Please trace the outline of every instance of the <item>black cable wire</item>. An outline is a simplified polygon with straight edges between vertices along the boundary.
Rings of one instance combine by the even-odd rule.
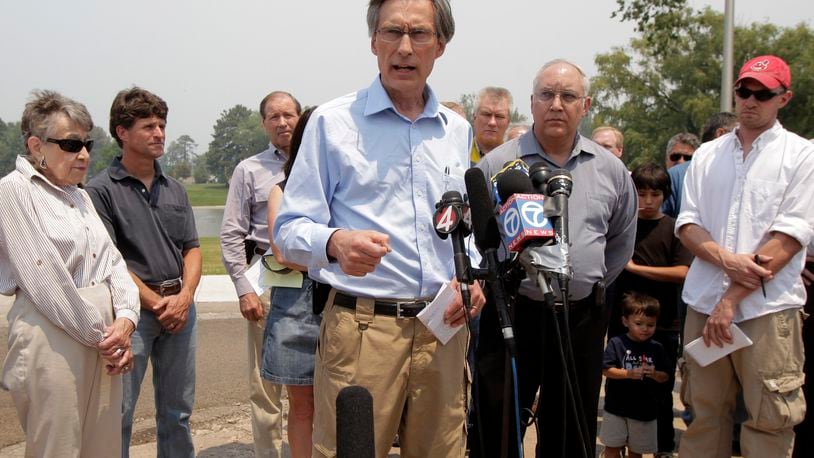
[[[571,338],[569,317],[570,313],[570,309],[567,305],[567,298],[564,302],[563,318],[565,330],[564,335],[564,340],[561,341],[565,349],[565,357],[564,362],[566,371],[569,375],[569,378],[576,383],[578,376],[576,372],[576,367]],[[590,455],[590,445],[588,433],[587,419],[582,415],[584,408],[579,387],[571,384],[574,407],[576,409],[575,418],[577,421],[579,436],[585,452],[585,456]]]
[[[573,414],[577,421],[576,425],[580,440],[583,446],[581,450],[583,458],[588,458],[589,454],[586,448],[585,439],[586,432],[582,429],[582,422],[579,420],[582,412],[578,409],[576,400],[579,396],[578,389],[574,384],[576,380],[572,380],[570,372],[568,368],[569,365],[564,348],[566,346],[570,346],[570,341],[564,342],[556,312],[553,308],[551,310],[553,318],[554,327],[556,336],[559,342],[558,348],[562,365],[564,370],[565,387],[568,392],[570,392],[570,396],[565,396],[570,402],[568,403],[571,408]],[[563,424],[567,426],[567,412],[563,411]]]

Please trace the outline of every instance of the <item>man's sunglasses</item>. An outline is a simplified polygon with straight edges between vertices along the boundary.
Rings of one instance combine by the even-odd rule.
[[[755,99],[762,102],[768,101],[778,95],[782,95],[785,91],[781,91],[765,89],[757,90],[757,91],[748,89],[744,87],[737,87],[734,91],[736,95],[740,98],[744,100],[748,99],[750,96],[754,95]]]
[[[89,152],[93,149],[94,140],[90,139],[85,141],[74,139],[59,139],[47,138],[46,142],[58,144],[61,149],[65,152],[72,153],[79,153],[84,148]]]
[[[678,153],[674,153],[670,154],[669,158],[672,162],[676,162],[678,161],[682,158],[686,161],[691,161],[693,156],[688,154]]]
[[[273,254],[270,254],[261,256],[261,262],[263,266],[268,270],[280,274],[286,274],[290,273],[293,269],[284,266],[278,263],[275,258]]]

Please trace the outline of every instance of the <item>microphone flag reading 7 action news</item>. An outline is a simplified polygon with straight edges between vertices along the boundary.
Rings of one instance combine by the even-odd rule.
[[[545,215],[544,204],[545,196],[538,194],[512,194],[506,202],[500,207],[498,215],[498,224],[509,252],[520,252],[530,240],[552,239],[555,234],[554,228],[550,220]]]
[[[555,228],[547,216],[544,203],[545,196],[536,192],[525,170],[521,168],[507,167],[495,176],[498,193],[495,197],[504,203],[499,207],[497,219],[498,226],[504,243],[509,251],[519,252],[531,242],[550,242],[555,235]]]

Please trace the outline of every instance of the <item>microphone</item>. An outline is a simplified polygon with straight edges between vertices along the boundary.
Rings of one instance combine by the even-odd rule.
[[[503,204],[510,194],[505,197],[499,192],[498,181],[506,172],[520,172],[527,177],[529,173],[529,166],[521,159],[517,159],[505,162],[501,170],[498,171],[495,175],[491,177],[490,181],[494,197],[498,206]]]
[[[554,203],[553,207],[557,209],[558,216],[554,218],[555,223],[554,228],[558,241],[566,251],[566,255],[570,243],[568,217],[568,199],[571,193],[573,182],[570,172],[564,169],[555,169],[551,173],[546,182],[547,194]]]
[[[509,251],[518,252],[531,243],[542,245],[551,243],[554,233],[554,229],[545,212],[544,205],[545,196],[535,192],[532,182],[526,174],[516,169],[510,169],[503,173],[497,180],[497,188],[501,201],[506,202],[499,208],[497,220],[503,240]]]
[[[541,280],[540,272],[557,273],[558,285],[554,289],[560,291],[564,299],[567,294],[567,282],[573,275],[570,261],[569,246],[568,215],[568,199],[572,190],[573,182],[570,172],[564,169],[551,169],[542,163],[536,163],[529,169],[529,175],[533,186],[548,197],[545,202],[545,213],[553,222],[556,245],[551,247],[534,247],[523,252],[519,259],[530,276],[537,279],[537,283],[545,296],[548,288]]]
[[[435,231],[441,239],[446,239],[449,234],[452,240],[456,278],[459,283],[462,300],[467,311],[471,308],[471,297],[468,285],[472,283],[469,260],[464,247],[464,238],[470,234],[469,221],[469,208],[464,202],[460,193],[454,190],[445,192],[440,200],[436,205],[436,210],[433,218]]]
[[[336,401],[336,430],[337,458],[375,458],[375,453],[373,410],[373,402],[371,394],[366,388],[359,386],[349,386],[342,389],[338,394]]]
[[[470,168],[465,173],[465,183],[470,203],[473,232],[477,246],[483,254],[486,262],[485,275],[481,276],[488,282],[497,309],[499,322],[506,347],[511,357],[515,356],[516,352],[515,341],[507,309],[507,302],[504,287],[499,275],[499,264],[497,249],[500,245],[501,241],[500,235],[495,217],[492,201],[485,177],[482,170],[477,168]]]

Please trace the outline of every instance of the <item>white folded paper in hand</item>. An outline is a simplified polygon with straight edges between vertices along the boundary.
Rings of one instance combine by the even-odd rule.
[[[730,327],[730,332],[733,338],[732,343],[726,343],[721,347],[712,343],[708,348],[705,344],[702,336],[685,345],[684,349],[700,366],[705,367],[710,364],[739,349],[749,346],[753,343],[736,324],[732,323]]]
[[[454,288],[451,287],[448,281],[441,289],[433,301],[416,316],[435,336],[441,343],[445,345],[463,326],[452,327],[444,322],[444,314],[448,306],[456,299],[457,293]]]
[[[247,270],[244,275],[257,295],[262,295],[265,291],[271,287],[283,287],[298,288],[302,287],[303,277],[302,273],[298,271],[287,269],[278,263],[269,250],[266,254],[267,264],[276,271],[267,270],[262,262],[262,258],[258,258]]]

